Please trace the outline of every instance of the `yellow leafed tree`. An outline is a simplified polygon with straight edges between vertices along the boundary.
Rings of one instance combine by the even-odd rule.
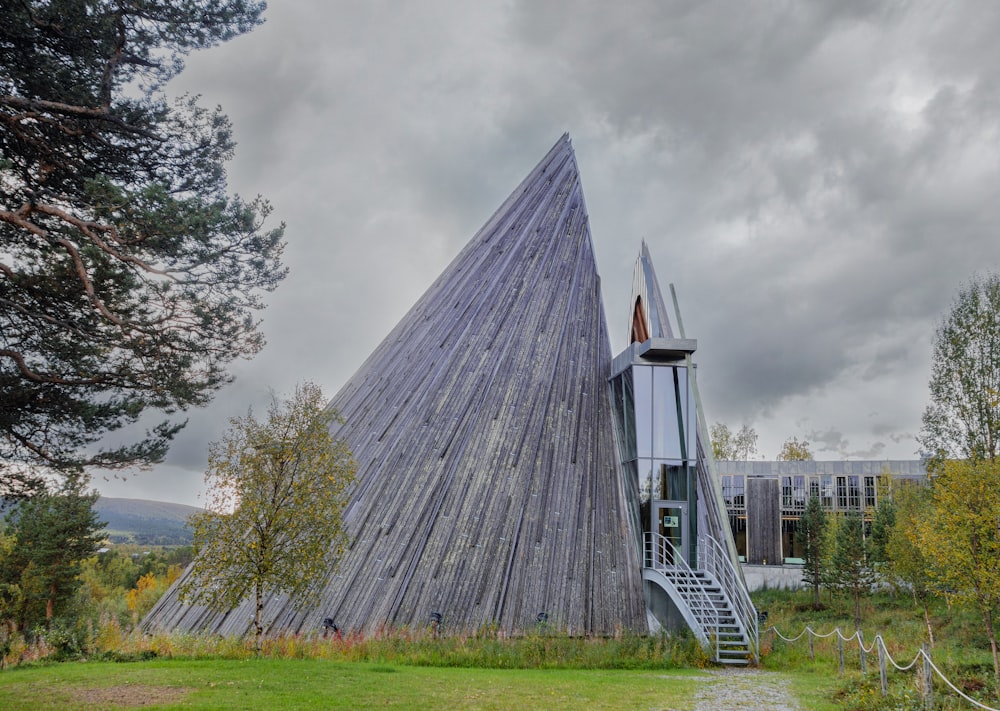
[[[991,647],[997,684],[1000,689],[1000,657],[998,653],[995,623],[1000,611],[1000,491],[1000,467],[996,461],[947,460],[939,469],[932,482],[932,515],[919,523],[919,538],[923,552],[931,566],[930,574],[933,579],[956,592],[957,599],[976,608],[982,616]]]
[[[266,420],[257,420],[252,413],[230,420],[230,428],[219,442],[211,444],[206,475],[210,498],[206,511],[191,518],[197,555],[191,573],[180,591],[184,599],[230,610],[251,595],[255,603],[254,627],[256,649],[260,650],[265,622],[262,618],[265,592],[287,592],[299,605],[311,601],[339,558],[346,542],[342,516],[348,488],[354,479],[356,465],[346,443],[333,437],[330,428],[338,415],[327,407],[320,387],[308,382],[297,387],[293,398],[283,402],[273,398]]]

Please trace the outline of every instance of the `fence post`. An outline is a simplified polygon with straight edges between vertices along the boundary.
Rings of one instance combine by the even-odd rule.
[[[925,642],[921,648],[923,659],[923,687],[922,691],[924,700],[924,708],[930,710],[934,708],[933,691],[933,672],[928,651],[928,646]]]
[[[859,643],[860,657],[860,669],[863,677],[866,673],[866,653],[863,641],[863,635],[861,630],[857,630],[856,635]]]
[[[883,697],[888,696],[887,681],[886,653],[881,636],[877,636],[876,641],[878,649],[879,666],[881,687]]]
[[[839,626],[836,630],[837,634],[838,644],[839,670],[840,675],[844,675],[844,655],[843,638],[840,632]]]
[[[809,652],[811,661],[815,661],[814,646],[813,633],[811,628],[807,627],[808,636],[809,644]]]

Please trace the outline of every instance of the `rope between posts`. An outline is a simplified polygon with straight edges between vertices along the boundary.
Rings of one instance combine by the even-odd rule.
[[[827,638],[836,635],[844,642],[849,642],[857,638],[860,649],[868,655],[880,647],[889,663],[898,671],[907,671],[911,669],[923,658],[939,678],[957,695],[983,711],[1000,711],[1000,709],[988,706],[970,697],[954,685],[933,662],[930,656],[922,649],[918,650],[913,660],[908,665],[900,665],[893,659],[886,646],[881,634],[876,635],[869,648],[865,647],[860,629],[849,637],[844,636],[839,627],[826,634],[817,633],[808,626],[800,633],[793,637],[785,637],[773,625],[764,632],[770,632],[787,643],[797,641],[807,634],[819,638]]]
[[[885,651],[886,658],[896,670],[903,671],[907,671],[913,668],[916,664],[924,655],[923,650],[919,650],[912,661],[906,665],[899,665],[892,658],[881,639],[880,636],[876,638],[882,642],[882,646]]]
[[[996,708],[987,706],[971,698],[961,691],[948,679],[942,673],[933,662],[929,656],[921,649],[919,655],[924,656],[927,662],[937,675],[956,693],[963,698],[984,711],[1000,711]]]

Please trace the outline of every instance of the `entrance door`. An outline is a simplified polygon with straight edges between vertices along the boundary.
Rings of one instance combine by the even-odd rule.
[[[677,563],[674,558],[674,549],[680,553],[686,563],[689,556],[687,528],[688,502],[682,501],[666,501],[658,500],[653,502],[652,510],[653,516],[653,530],[657,532],[671,544],[671,546],[664,546],[662,553],[662,563],[666,565],[676,565]]]

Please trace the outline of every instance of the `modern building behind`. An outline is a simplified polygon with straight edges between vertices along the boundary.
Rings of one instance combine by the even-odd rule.
[[[924,463],[918,460],[893,460],[803,461],[715,461],[716,473],[719,478],[728,518],[740,560],[751,565],[802,564],[802,558],[795,541],[795,532],[809,498],[818,497],[825,511],[835,514],[858,510],[869,522],[882,497],[894,486],[926,482],[927,475]]]

